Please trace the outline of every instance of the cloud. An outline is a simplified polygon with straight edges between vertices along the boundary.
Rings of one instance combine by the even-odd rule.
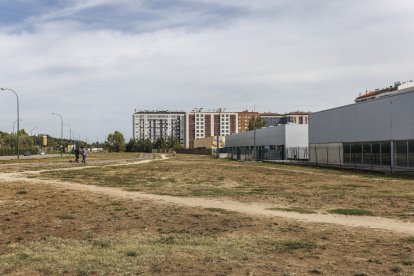
[[[263,111],[286,112],[293,110],[317,110],[349,103],[362,91],[388,85],[396,80],[413,79],[413,38],[411,34],[414,21],[411,16],[414,9],[410,2],[401,0],[391,4],[386,0],[291,1],[204,0],[168,1],[100,1],[61,1],[39,14],[37,9],[22,19],[8,21],[0,30],[0,86],[8,86],[18,91],[21,97],[23,125],[26,129],[39,125],[39,131],[59,136],[58,121],[49,113],[60,112],[68,124],[83,137],[101,136],[117,129],[131,137],[133,109],[170,109],[189,110],[196,106],[208,108],[225,107],[229,110],[257,109]],[[16,114],[12,95],[0,95],[0,130],[9,130]]]

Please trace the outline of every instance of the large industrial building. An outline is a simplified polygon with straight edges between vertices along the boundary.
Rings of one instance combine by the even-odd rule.
[[[365,98],[361,96],[357,98],[357,103],[349,105],[313,113],[310,115],[309,134],[309,147],[310,161],[314,163],[324,163],[328,165],[343,165],[380,167],[414,167],[414,82],[400,84],[396,89],[386,89],[381,93],[367,93]]]
[[[308,125],[292,124],[286,124],[273,127],[262,128],[252,131],[230,135],[226,137],[225,148],[230,158],[241,160],[254,160],[252,159],[263,160],[268,159],[275,160],[298,159],[308,159]]]
[[[181,111],[177,112],[173,111],[142,111],[133,113],[133,139],[136,140],[145,139],[149,139],[154,143],[158,138],[162,138],[166,139],[170,137],[174,137],[179,141],[182,146],[185,146],[186,131],[185,127],[185,123],[186,113]]]

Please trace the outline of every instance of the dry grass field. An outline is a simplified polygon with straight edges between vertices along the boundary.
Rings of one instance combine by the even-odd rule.
[[[139,165],[117,167],[93,168],[87,170],[62,172],[56,171],[42,173],[40,177],[70,181],[81,183],[122,188],[131,191],[139,191],[151,193],[184,196],[230,198],[245,202],[262,202],[274,204],[276,208],[288,210],[307,212],[341,212],[342,209],[349,210],[350,214],[364,214],[403,219],[414,222],[414,179],[408,179],[358,172],[294,166],[280,164],[246,163],[224,160],[217,160],[202,156],[179,156],[178,158]]]
[[[22,181],[11,181],[0,177],[0,274],[21,275],[254,275],[414,275],[414,237],[386,231],[345,227],[329,224],[306,223],[274,217],[251,216],[218,208],[194,208],[145,200],[132,200],[89,192],[82,192],[60,186]],[[245,202],[263,202],[274,204],[277,209],[300,212],[328,212],[339,209],[367,211],[376,216],[386,216],[408,221],[412,221],[414,185],[413,180],[350,172],[270,164],[242,163],[195,156],[177,156],[173,159],[142,164],[119,166],[103,166],[115,162],[123,162],[137,159],[137,154],[92,159],[89,165],[70,164],[64,159],[38,163],[6,164],[0,167],[0,173],[31,171],[48,168],[74,168],[74,170],[56,170],[26,174],[33,179],[49,179],[77,183],[117,187],[128,190],[193,197],[229,198]]]

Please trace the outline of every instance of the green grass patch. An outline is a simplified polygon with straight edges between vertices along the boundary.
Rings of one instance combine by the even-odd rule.
[[[298,207],[293,207],[291,208],[268,208],[268,210],[282,211],[287,212],[295,212],[303,214],[313,214],[318,212],[312,210]]]
[[[402,241],[406,242],[407,243],[414,243],[414,236],[410,236],[410,237],[403,238]]]
[[[328,211],[328,212],[334,214],[348,215],[355,216],[372,216],[374,215],[373,212],[367,210],[359,209],[333,209]]]
[[[66,220],[70,220],[75,219],[75,216],[71,214],[62,214],[58,216],[59,219]]]

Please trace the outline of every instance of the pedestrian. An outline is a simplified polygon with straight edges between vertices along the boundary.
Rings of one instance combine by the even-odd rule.
[[[176,155],[176,151],[173,151],[173,157]]]
[[[82,148],[81,152],[82,158],[82,163],[86,163],[86,160],[87,152],[86,148]]]
[[[78,147],[77,146],[74,150],[75,158],[75,162],[78,163],[79,161],[79,156],[80,152]]]

